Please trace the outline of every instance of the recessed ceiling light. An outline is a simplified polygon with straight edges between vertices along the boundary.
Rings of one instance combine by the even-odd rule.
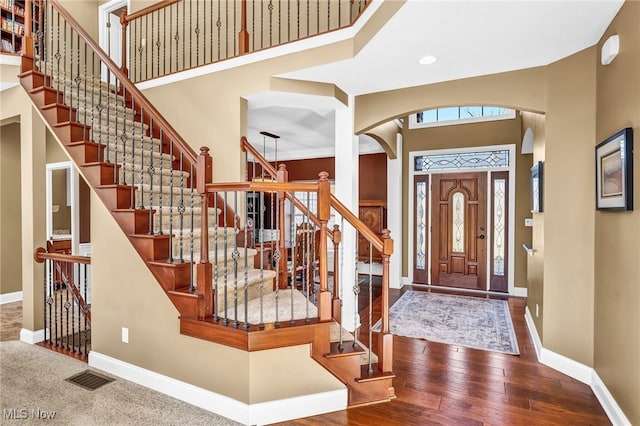
[[[421,57],[418,61],[418,63],[422,65],[427,65],[435,63],[438,59],[437,57],[429,55]]]

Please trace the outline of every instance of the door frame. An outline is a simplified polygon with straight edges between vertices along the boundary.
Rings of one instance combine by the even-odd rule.
[[[130,0],[111,0],[99,6],[98,11],[99,27],[98,25],[99,41],[99,45],[104,51],[108,53],[109,37],[109,30],[107,27],[107,22],[109,22],[109,15],[114,11],[126,6],[128,14],[130,10]],[[121,43],[116,47],[118,52],[121,56]],[[118,35],[121,42],[121,30]],[[105,81],[107,76],[102,76]],[[129,58],[128,53],[125,58]]]
[[[447,149],[432,150],[410,151],[408,164],[409,168],[407,215],[406,219],[408,225],[407,270],[411,275],[408,282],[413,282],[414,258],[415,249],[413,232],[414,228],[414,176],[421,175],[473,172],[483,171],[488,172],[488,184],[490,180],[491,172],[509,170],[508,208],[509,212],[508,222],[508,294],[514,295],[515,237],[515,202],[516,150],[516,144],[502,145],[482,146]],[[416,172],[414,166],[416,156],[491,151],[497,150],[509,150],[509,167],[478,169],[463,168],[452,170],[436,170],[432,172]],[[433,215],[428,214],[428,232],[427,237],[428,245],[427,275],[429,284],[431,284],[431,219]],[[493,223],[490,217],[492,202],[488,186],[487,201],[487,224]],[[490,283],[490,257],[488,249],[487,254],[486,282],[488,291]],[[487,240],[492,241],[492,229],[487,225]],[[427,204],[431,206],[432,191],[429,185],[429,192]],[[432,182],[431,175],[428,182]]]
[[[46,240],[50,239],[53,234],[53,223],[52,216],[53,212],[52,195],[52,174],[54,170],[67,170],[67,202],[70,203],[71,211],[71,224],[70,235],[72,251],[73,256],[79,254],[79,234],[80,230],[79,225],[79,207],[80,203],[79,198],[79,174],[77,170],[69,160],[64,162],[50,163],[46,164],[45,185],[46,213]]]

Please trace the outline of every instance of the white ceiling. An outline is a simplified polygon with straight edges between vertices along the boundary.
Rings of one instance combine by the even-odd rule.
[[[562,1],[496,1],[476,0],[452,1],[409,0],[354,58],[288,73],[280,76],[303,80],[334,83],[348,94],[357,95],[534,67],[549,64],[593,45],[598,41],[622,5],[622,0]],[[306,158],[315,157],[311,148],[320,149],[332,156],[333,144],[333,115],[305,107],[301,109],[288,106],[269,107],[262,105],[254,110],[250,101],[249,139],[261,149],[262,137],[258,140],[255,136],[261,129],[281,135],[278,149],[280,158]],[[433,65],[419,65],[417,60],[424,55],[435,55],[439,60]],[[371,139],[362,142],[369,151],[374,143]]]

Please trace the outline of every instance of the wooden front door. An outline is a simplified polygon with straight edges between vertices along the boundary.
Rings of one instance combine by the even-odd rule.
[[[465,173],[432,175],[432,238],[431,284],[438,285],[486,290],[486,256],[487,250],[486,219],[487,175],[486,173]]]

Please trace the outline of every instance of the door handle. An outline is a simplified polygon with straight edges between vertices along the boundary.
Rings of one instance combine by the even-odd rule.
[[[485,239],[485,235],[482,234],[477,237],[477,238],[483,240]]]

